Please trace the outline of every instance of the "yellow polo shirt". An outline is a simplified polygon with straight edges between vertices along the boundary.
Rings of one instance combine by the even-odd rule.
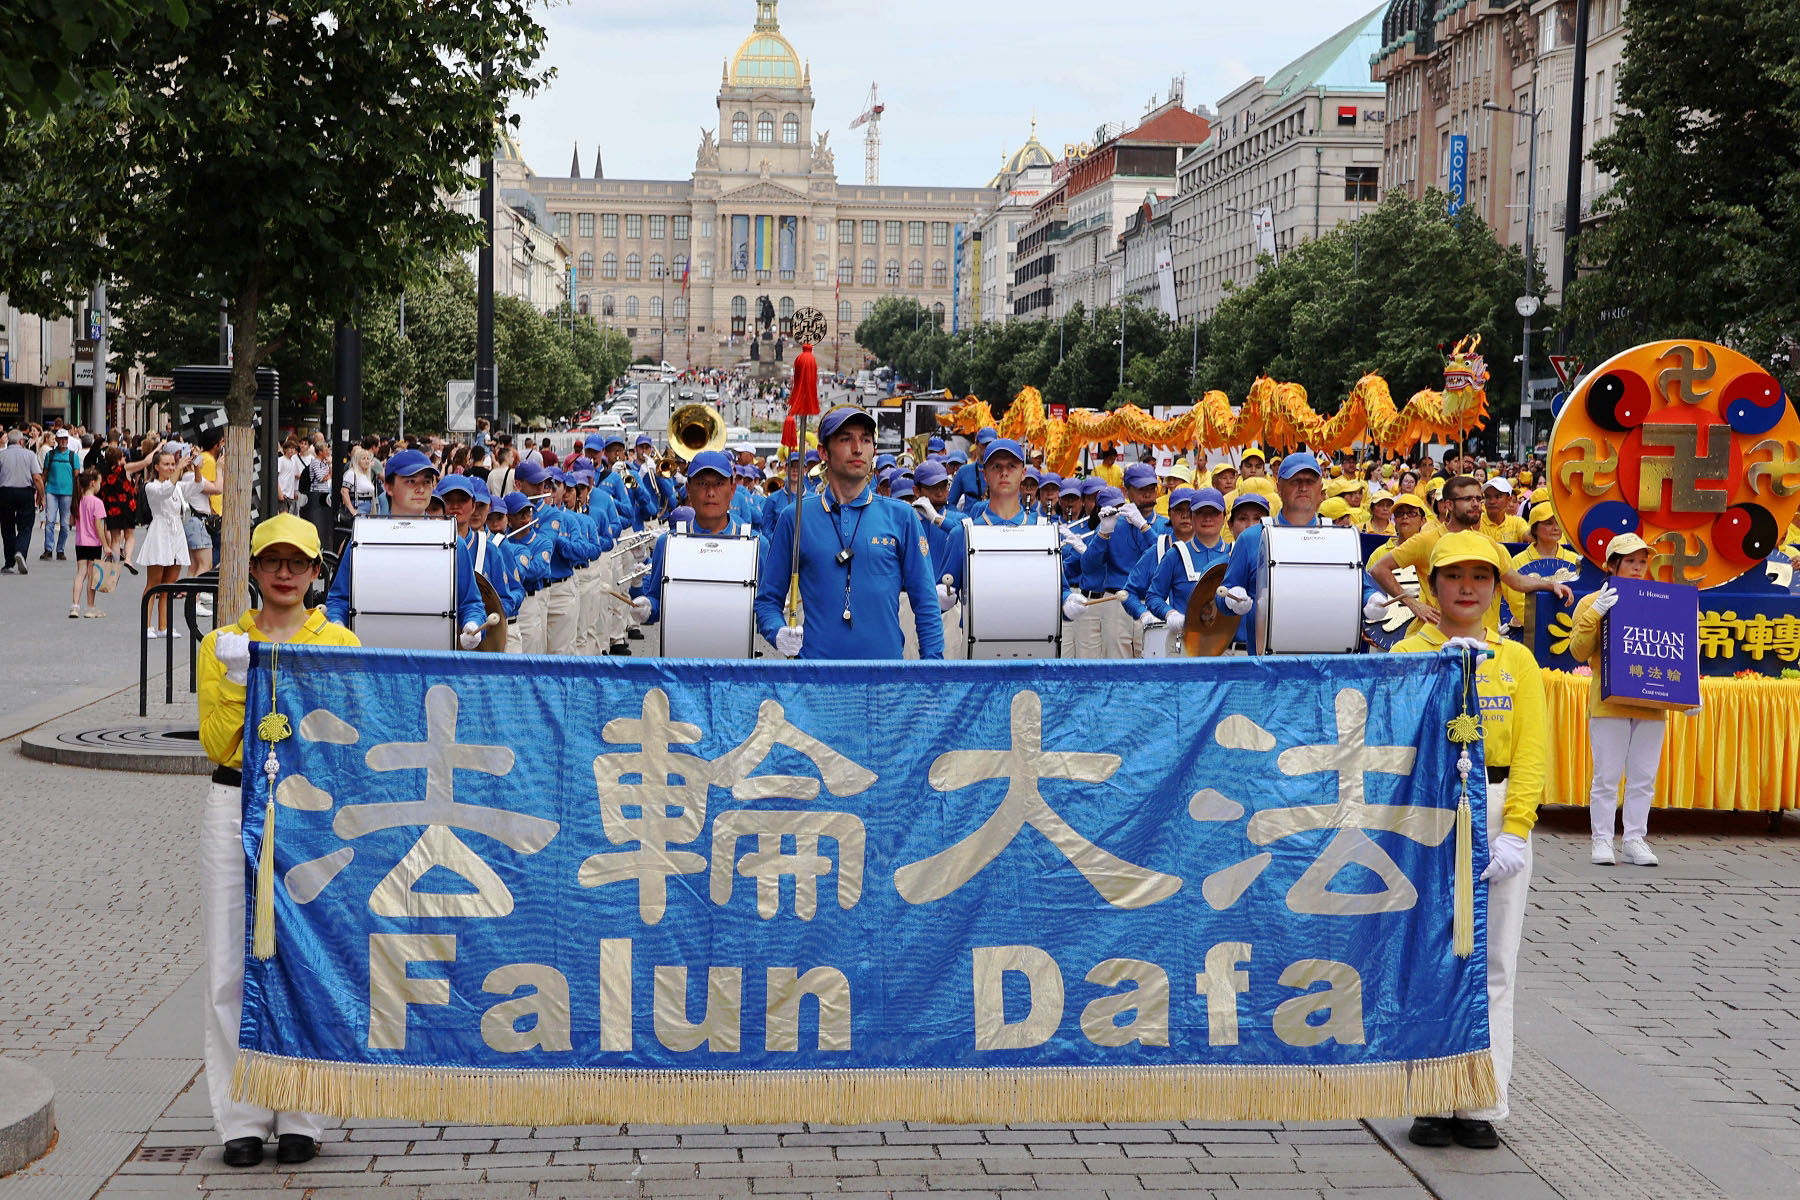
[[[1446,527],[1431,521],[1419,532],[1393,550],[1396,568],[1410,566],[1415,567],[1420,589],[1420,601],[1434,608],[1438,607],[1435,595],[1430,583],[1430,562],[1432,553],[1437,543],[1447,532]],[[1484,627],[1493,632],[1499,631],[1501,618],[1501,589],[1497,588],[1489,609],[1484,619]],[[1427,626],[1416,617],[1409,628],[1409,635],[1422,632]]]
[[[1507,515],[1499,523],[1490,522],[1484,510],[1480,525],[1480,531],[1502,543],[1529,542],[1531,538],[1529,524],[1522,518],[1515,515]]]
[[[226,680],[224,667],[215,652],[219,632],[246,633],[254,641],[267,642],[271,640],[254,622],[258,612],[252,609],[233,625],[219,627],[204,638],[197,661],[197,685],[201,744],[215,764],[241,768],[245,713],[246,686]],[[323,607],[312,610],[303,624],[285,644],[313,644],[337,646],[360,646],[360,641],[350,629],[327,620]]]

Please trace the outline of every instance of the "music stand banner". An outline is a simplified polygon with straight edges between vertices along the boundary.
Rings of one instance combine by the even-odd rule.
[[[1474,709],[1460,654],[1109,662],[797,663],[557,658],[301,647],[254,646],[245,755],[246,974],[237,1091],[276,1110],[478,1123],[1340,1119],[1476,1108],[1494,1097],[1486,1002],[1485,887],[1454,918],[1459,850],[1466,887],[1487,858],[1478,744],[1465,824],[1448,721]],[[1454,953],[1457,924],[1474,953]],[[251,937],[260,898],[265,937]]]

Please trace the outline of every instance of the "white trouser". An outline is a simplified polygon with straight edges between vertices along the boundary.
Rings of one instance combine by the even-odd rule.
[[[599,578],[599,568],[592,565],[577,569],[573,576],[576,598],[576,629],[575,654],[590,655],[598,652],[599,644],[597,599],[598,593],[595,586]]]
[[[903,638],[903,660],[918,660],[919,656],[916,623],[913,616],[909,595],[903,590],[899,593],[898,614],[899,623]]]
[[[1592,717],[1589,722],[1593,772],[1589,801],[1592,840],[1611,842],[1619,798],[1620,777],[1624,777],[1623,836],[1626,841],[1645,838],[1659,768],[1666,722],[1659,718]]]
[[[244,980],[246,855],[242,844],[240,788],[211,782],[202,816],[201,835],[203,922],[207,978],[204,1036],[204,1062],[216,1129],[222,1141],[254,1136],[265,1140],[272,1135],[299,1134],[319,1139],[322,1119],[312,1114],[276,1112],[232,1099],[230,1094],[239,1038]]]
[[[1102,603],[1090,599],[1074,625],[1075,657],[1082,659],[1102,659],[1108,656],[1106,650],[1108,643],[1106,636],[1106,610],[1119,608],[1117,601]]]
[[[505,652],[511,654],[521,654],[525,653],[522,630],[523,624],[519,617],[508,621],[507,638]]]
[[[626,640],[629,626],[628,615],[629,609],[606,591],[616,592],[621,595],[628,594],[628,589],[621,582],[635,566],[635,561],[629,552],[615,550],[603,560],[604,572],[602,578],[604,590],[599,594],[597,603],[600,616],[600,640],[602,649]]]
[[[1507,1097],[1514,1052],[1514,1006],[1523,923],[1533,865],[1533,846],[1527,836],[1524,868],[1513,877],[1488,882],[1487,937],[1487,981],[1491,1051],[1497,1088],[1497,1102],[1492,1106],[1458,1112],[1454,1115],[1467,1119],[1493,1121],[1504,1119],[1509,1113]],[[1488,783],[1487,792],[1489,844],[1503,832],[1507,784]],[[1474,868],[1477,878],[1486,865],[1478,861]]]
[[[579,601],[575,583],[573,577],[548,585],[540,594],[545,603],[546,633],[546,653],[566,655],[573,653],[577,632]]]
[[[518,630],[521,652],[527,654],[544,654],[546,645],[546,618],[544,596],[541,590],[524,598],[519,611]]]
[[[1101,653],[1095,657],[1111,659],[1128,659],[1141,657],[1142,626],[1125,611],[1123,599],[1126,594],[1122,588],[1106,591],[1106,597],[1119,597],[1098,606],[1101,632]]]

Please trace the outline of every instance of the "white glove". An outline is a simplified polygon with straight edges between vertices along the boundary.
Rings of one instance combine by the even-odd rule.
[[[928,499],[923,497],[913,499],[913,506],[923,519],[935,525],[941,525],[943,518]]]
[[[1459,637],[1446,640],[1442,650],[1456,652],[1468,651],[1477,654],[1487,654],[1492,652],[1489,644],[1481,638],[1469,637]]]
[[[1608,582],[1596,593],[1592,609],[1595,613],[1603,616],[1615,606],[1619,598],[1619,594]]]
[[[1063,604],[1063,612],[1066,620],[1073,622],[1078,621],[1086,607],[1085,601],[1081,596],[1072,594]]]
[[[958,603],[958,594],[951,584],[949,576],[945,576],[936,589],[941,611],[948,611]]]
[[[1163,622],[1170,633],[1179,634],[1185,629],[1185,615],[1182,611],[1171,608],[1163,619]]]
[[[1239,616],[1247,615],[1254,605],[1246,589],[1239,587],[1221,589],[1217,594],[1217,603],[1233,614]]]
[[[215,655],[225,668],[225,677],[228,682],[239,685],[246,684],[250,653],[250,636],[244,633],[221,631],[215,640]]]
[[[459,635],[459,644],[464,651],[476,650],[480,645],[486,629],[499,621],[498,614],[489,614],[483,622],[466,622]]]
[[[1100,519],[1096,531],[1103,537],[1109,537],[1116,527],[1119,516],[1119,508],[1115,506],[1109,506],[1100,510]]]
[[[1159,624],[1159,620],[1153,612],[1146,610],[1139,616],[1139,622],[1142,627],[1147,630]]]
[[[1525,868],[1527,844],[1525,839],[1516,834],[1502,833],[1491,841],[1488,864],[1480,877],[1482,881],[1507,879],[1519,874]]]
[[[1075,533],[1067,526],[1059,526],[1059,536],[1062,544],[1072,547],[1079,553],[1084,553],[1086,549],[1086,541]]]
[[[1382,594],[1376,594],[1366,601],[1362,611],[1365,622],[1373,622],[1383,620],[1389,610],[1388,597]]]
[[[777,651],[787,658],[795,658],[799,656],[803,643],[803,628],[799,626],[784,626],[777,631],[775,642]]]
[[[652,603],[649,597],[641,596],[633,599],[631,607],[631,618],[634,623],[640,625],[648,621],[652,614]]]
[[[1148,522],[1138,505],[1129,503],[1123,506],[1121,515],[1128,524],[1139,530],[1144,530],[1148,528]]]

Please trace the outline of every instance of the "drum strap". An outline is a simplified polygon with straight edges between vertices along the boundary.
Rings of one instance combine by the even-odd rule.
[[[485,574],[484,566],[487,547],[487,537],[478,532],[474,534],[477,544],[474,562],[474,570],[478,573]]]
[[[1171,538],[1171,534],[1161,534],[1157,536],[1156,549],[1156,561],[1160,562],[1161,558],[1165,556],[1169,549]],[[1191,575],[1191,566],[1189,569]]]
[[[1192,562],[1189,550],[1186,543],[1175,543],[1175,549],[1179,555],[1189,583],[1192,584],[1197,583],[1204,571],[1197,569]]]

